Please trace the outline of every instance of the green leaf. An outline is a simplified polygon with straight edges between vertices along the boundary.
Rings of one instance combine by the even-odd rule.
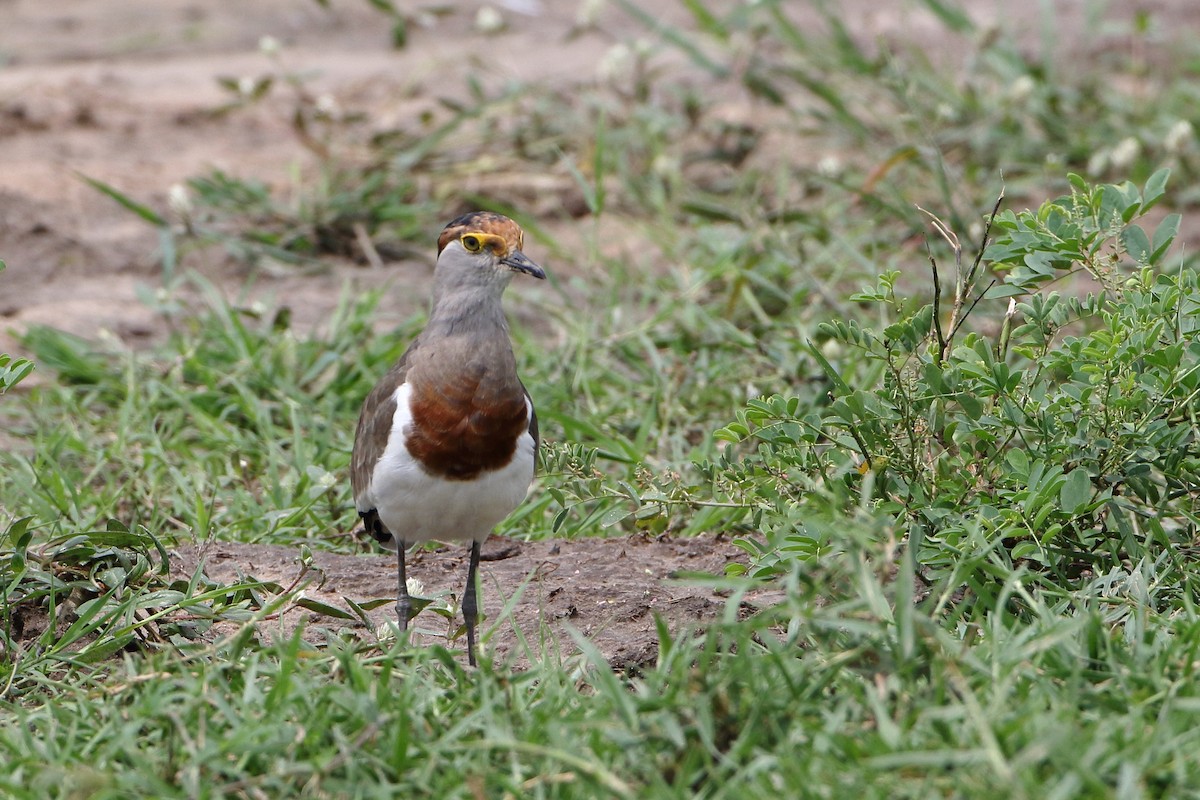
[[[698,0],[683,0],[684,5],[692,15],[695,22],[700,29],[718,39],[725,40],[730,36],[727,26],[720,21],[707,7],[705,3]]]
[[[825,357],[818,346],[810,340],[809,345],[809,350],[828,377],[834,383],[836,394],[848,394],[852,391],[847,383]]]
[[[1092,487],[1090,475],[1085,468],[1079,467],[1068,474],[1060,490],[1060,505],[1063,511],[1070,514],[1077,514],[1082,512],[1091,500]]]
[[[1030,540],[1026,540],[1016,544],[1012,550],[1012,556],[1013,560],[1028,559],[1036,561],[1043,561],[1042,547],[1038,542]]]
[[[296,603],[297,606],[322,615],[339,619],[354,619],[354,615],[346,611],[335,606],[312,599],[312,598],[305,597],[300,599]]]
[[[393,48],[398,50],[406,47],[408,39],[408,29],[407,20],[401,16],[398,16],[393,23],[391,34]]]
[[[1104,193],[1104,202],[1102,206],[1102,211],[1107,211],[1111,202],[1112,208],[1117,211],[1124,223],[1128,223],[1143,210],[1141,195],[1136,186],[1130,181],[1126,181],[1121,184],[1104,187],[1113,191]]]
[[[108,184],[80,173],[76,172],[77,176],[95,189],[108,196],[152,225],[163,227],[168,225],[167,220],[149,207],[136,201]]]
[[[13,550],[21,551],[27,547],[32,537],[32,531],[29,524],[33,521],[33,516],[26,516],[13,520],[0,538],[0,543]]]
[[[1143,214],[1159,202],[1164,195],[1166,185],[1170,176],[1170,168],[1162,168],[1151,175],[1147,181],[1142,193],[1143,198],[1140,210]]]
[[[1127,253],[1141,265],[1149,265],[1152,250],[1150,240],[1144,230],[1138,225],[1130,225],[1121,232],[1121,241]]]
[[[0,395],[4,393],[28,376],[34,370],[34,362],[23,358],[13,358],[6,354],[0,354]]]
[[[1003,299],[1016,296],[1021,296],[1028,293],[1023,287],[1015,285],[998,283],[990,288],[986,291],[985,298],[989,300]]]
[[[83,663],[98,663],[135,643],[135,633],[126,633],[121,635],[110,637],[102,636],[78,651],[74,658]]]
[[[624,505],[618,505],[608,510],[603,516],[600,523],[601,527],[606,528],[614,526],[634,513],[634,509]]]
[[[942,369],[936,364],[932,362],[927,362],[924,367],[923,371],[925,380],[935,394],[941,395],[947,393],[947,387],[943,377]]]
[[[714,434],[714,438],[721,441],[726,441],[736,443],[743,441],[750,433],[748,426],[739,422],[734,422],[718,430]]]
[[[1179,230],[1181,222],[1181,214],[1174,213],[1166,216],[1155,229],[1149,261],[1151,265],[1156,264],[1162,257],[1173,242]]]
[[[968,393],[960,393],[957,398],[964,411],[969,418],[974,421],[978,421],[982,416],[983,412],[983,404],[979,399]]]
[[[343,597],[346,602],[368,611],[386,605],[395,603],[395,598],[377,598],[354,604],[349,598]]]

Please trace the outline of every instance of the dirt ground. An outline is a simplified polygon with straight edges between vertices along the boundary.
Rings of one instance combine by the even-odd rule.
[[[593,643],[615,669],[631,671],[653,664],[658,652],[655,616],[665,619],[674,633],[684,633],[725,613],[727,601],[701,582],[687,580],[689,573],[718,574],[743,552],[726,540],[709,537],[674,539],[635,538],[524,542],[494,537],[483,545],[480,570],[485,623],[481,626],[485,651],[520,665],[539,658],[568,658],[577,651],[567,626]],[[261,628],[262,635],[287,637],[302,623],[306,640],[320,644],[329,633],[345,633],[365,639],[388,634],[395,621],[396,565],[394,555],[362,556],[317,553],[304,597],[350,612],[346,598],[361,606],[380,599],[388,602],[370,611],[372,627],[297,607]],[[302,574],[296,549],[273,546],[213,542],[202,546],[181,548],[171,560],[172,574],[187,580],[201,561],[208,577],[227,585],[249,576],[288,587]],[[408,557],[408,576],[421,581],[427,597],[461,596],[467,568],[466,547],[441,547],[432,551],[418,551]],[[414,643],[446,642],[449,624],[427,608],[413,621]],[[743,597],[737,613],[747,613],[776,594],[766,590]],[[454,614],[453,629],[462,625],[461,613]],[[465,648],[465,636],[448,646]]]
[[[154,286],[161,276],[153,229],[83,183],[77,175],[87,175],[162,209],[170,186],[215,168],[285,188],[293,171],[311,163],[291,129],[282,99],[222,117],[208,113],[230,99],[216,78],[263,75],[271,66],[258,44],[265,35],[281,42],[284,64],[312,71],[309,88],[363,114],[378,131],[405,126],[439,97],[464,95],[467,75],[482,73],[490,80],[538,80],[564,88],[593,80],[612,45],[647,32],[611,3],[517,0],[493,3],[508,25],[502,33],[482,33],[475,24],[481,2],[448,2],[413,26],[405,49],[392,48],[386,25],[366,0],[331,0],[327,9],[313,0],[160,0],[150,3],[127,0],[0,0],[0,256],[9,266],[0,276],[0,351],[21,353],[16,334],[33,324],[49,324],[89,338],[111,334],[134,348],[163,335],[163,322],[136,298],[138,285]],[[503,554],[482,569],[490,628],[502,601],[524,584],[510,618],[501,618],[489,641],[501,655],[518,647],[517,629],[530,641],[567,623],[592,639],[616,666],[637,666],[654,657],[656,613],[676,627],[722,614],[725,602],[710,590],[670,580],[675,571],[719,571],[740,552],[726,541],[703,538],[685,541],[589,540],[522,544],[491,542],[488,549]],[[405,315],[426,297],[429,263],[415,260],[375,271],[343,263],[316,275],[258,275],[255,290],[269,302],[287,302],[298,328],[320,324],[347,282],[363,288],[389,283],[396,287],[391,315]],[[310,594],[332,604],[395,596],[391,557],[317,556],[326,582]],[[222,581],[243,574],[288,584],[298,568],[293,549],[213,543],[201,548],[209,575]],[[939,27],[919,3],[850,1],[845,16],[865,38],[891,35],[921,42]],[[412,573],[431,588],[459,590],[466,574],[463,553],[448,550],[421,554]],[[971,10],[984,23],[1003,13],[1011,25],[1029,19],[1031,41],[1042,35],[1043,2],[999,4],[977,0]],[[1189,0],[1140,3],[1163,28],[1183,31],[1196,15]],[[233,296],[246,282],[244,268],[213,258],[196,266]],[[676,24],[688,18],[678,0],[649,0],[638,5]],[[1079,30],[1085,4],[1060,4],[1060,31]],[[580,29],[577,15],[587,5],[599,7],[598,24]],[[193,568],[199,554],[189,549],[178,554],[181,575]],[[380,623],[391,616],[386,605],[373,613]],[[313,626],[339,627],[337,620],[313,620]],[[441,221],[430,220],[431,242]],[[1126,46],[1118,34],[1111,46]]]

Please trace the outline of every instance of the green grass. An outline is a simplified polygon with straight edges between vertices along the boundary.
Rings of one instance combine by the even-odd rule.
[[[646,30],[708,77],[714,92],[657,72],[642,55],[619,80],[568,95],[523,85],[447,110],[427,136],[379,137],[365,169],[338,160],[344,130],[326,120],[301,132],[326,155],[315,176],[281,199],[250,179],[198,175],[188,225],[93,182],[160,232],[169,340],[142,353],[36,328],[24,342],[47,384],[13,390],[29,367],[4,358],[0,418],[17,447],[0,455],[0,788],[11,797],[801,797],[1126,798],[1191,796],[1200,781],[1196,540],[1200,523],[1200,288],[1190,248],[1169,247],[1195,199],[1196,142],[1166,133],[1189,115],[1194,54],[1166,50],[1153,71],[1131,51],[1070,64],[979,32],[952,6],[927,1],[968,67],[930,63],[917,47],[875,53],[858,45],[829,4],[815,4],[819,28],[800,27],[784,3],[741,4],[726,13],[689,0],[693,28]],[[516,332],[521,371],[538,402],[547,444],[538,489],[501,532],[524,537],[728,533],[747,548],[746,572],[708,579],[731,595],[723,619],[705,630],[661,635],[658,662],[636,674],[616,675],[584,639],[548,643],[526,670],[488,661],[468,672],[450,652],[328,635],[324,645],[255,636],[255,622],[304,600],[298,587],[172,579],[164,570],[164,547],[215,539],[358,551],[345,469],[360,398],[422,324],[420,313],[386,336],[371,333],[379,296],[347,297],[319,331],[298,334],[285,314],[232,305],[186,268],[194,248],[225,246],[234,257],[301,264],[322,258],[406,252],[464,201],[518,214],[501,199],[421,196],[417,179],[477,168],[484,148],[563,178],[589,210],[580,248],[567,247],[547,221],[521,217],[538,249],[563,266],[552,283],[508,298],[544,322]],[[708,99],[726,91],[755,105],[756,122],[732,131]],[[967,276],[1004,172],[1008,198],[979,271]],[[778,600],[746,618],[738,602],[747,589],[768,587]],[[957,257],[916,206],[933,211],[965,244]],[[1131,160],[1113,162],[1116,142],[1139,141]],[[629,241],[604,241],[602,223],[620,223]],[[51,624],[34,637],[19,629],[43,615]],[[1147,20],[1134,18],[1130,38],[1145,41]],[[941,265],[936,302],[929,256]]]
[[[19,694],[0,738],[9,769],[2,785],[14,797],[390,796],[401,791],[458,797],[502,795],[592,797],[774,797],[791,787],[810,787],[816,796],[926,797],[940,792],[974,797],[1101,796],[1120,790],[1170,794],[1195,780],[1195,683],[1191,665],[1178,659],[1195,649],[1198,621],[1194,609],[1169,616],[1156,611],[1151,565],[1112,584],[1111,605],[1069,615],[1026,594],[1015,577],[971,643],[920,612],[894,619],[874,566],[864,561],[833,570],[841,594],[829,596],[791,582],[789,600],[760,619],[717,625],[696,639],[664,640],[657,666],[631,681],[613,675],[602,661],[544,664],[516,674],[487,663],[474,673],[439,648],[381,652],[336,639],[316,650],[296,639],[261,648],[245,638],[193,655],[128,656],[87,674],[43,675]],[[1012,599],[1029,602],[1027,617],[1017,626],[1003,606]]]

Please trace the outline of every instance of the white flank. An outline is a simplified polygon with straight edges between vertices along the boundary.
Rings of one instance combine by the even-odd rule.
[[[406,433],[412,422],[410,404],[411,387],[404,383],[395,391],[396,410],[387,445],[374,470],[370,484],[358,500],[360,510],[374,507],[388,530],[409,545],[433,539],[449,541],[484,540],[496,525],[512,512],[525,497],[534,474],[534,439],[527,431],[519,438],[513,460],[501,469],[484,473],[470,481],[450,481],[428,474],[410,454],[405,444]],[[532,411],[527,399],[527,414]]]

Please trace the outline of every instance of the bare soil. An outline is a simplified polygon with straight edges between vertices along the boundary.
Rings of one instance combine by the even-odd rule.
[[[164,322],[138,300],[137,286],[155,286],[161,277],[155,234],[150,227],[78,179],[82,173],[163,209],[169,186],[215,169],[286,188],[293,172],[311,166],[311,155],[295,137],[283,98],[228,115],[210,113],[230,98],[216,79],[263,75],[272,67],[257,45],[264,35],[281,41],[285,64],[312,73],[308,89],[328,94],[381,131],[409,126],[441,97],[465,96],[467,75],[481,75],[495,84],[514,78],[568,88],[594,79],[603,55],[617,42],[648,33],[610,4],[603,6],[597,26],[580,29],[575,18],[583,3],[536,0],[495,2],[509,26],[501,33],[483,33],[473,24],[481,2],[451,2],[413,27],[406,48],[393,49],[385,21],[366,1],[333,0],[326,9],[311,0],[192,0],[55,2],[0,0],[0,256],[9,266],[0,276],[0,352],[22,352],[15,335],[35,324],[49,324],[89,338],[110,334],[135,348],[164,335]],[[590,638],[615,665],[632,667],[654,659],[656,614],[676,629],[723,613],[724,601],[708,589],[671,580],[679,570],[718,572],[740,552],[725,540],[701,538],[685,541],[626,539],[529,543],[493,542],[482,573],[490,639],[497,653],[526,655],[520,641],[539,643],[546,632],[564,651],[574,647],[562,631],[568,625]],[[416,259],[373,270],[342,263],[321,274],[257,275],[256,295],[290,306],[297,327],[316,326],[327,316],[343,287],[396,286],[389,313],[399,318],[425,302],[429,263]],[[200,560],[216,580],[248,575],[288,584],[299,570],[293,548],[213,543],[178,553],[178,574],[188,574]],[[310,596],[335,605],[395,596],[393,558],[319,554],[324,583],[310,587]],[[866,41],[927,41],[940,27],[920,4],[884,4],[855,0],[843,4],[845,18]],[[412,572],[430,587],[458,590],[465,579],[464,552],[441,550],[417,556]],[[1164,31],[1186,31],[1197,14],[1190,0],[1150,0],[1139,4]],[[215,256],[190,263],[233,297],[246,285],[244,268]],[[1044,3],[1026,0],[1006,6],[1004,25],[1027,25],[1032,49],[1043,39]],[[1081,3],[1056,12],[1060,47],[1072,47],[1072,31],[1083,30]],[[652,0],[638,5],[676,24],[688,19],[681,3]],[[979,21],[994,22],[999,6],[981,1],[972,5]],[[287,629],[308,612],[292,612],[277,623]],[[347,624],[314,617],[308,630]],[[371,615],[381,625],[393,613],[386,604]],[[500,616],[500,607],[517,592],[512,615]],[[928,49],[932,58],[953,58],[935,43]],[[1119,33],[1103,46],[1129,46]]]
[[[655,618],[662,618],[676,636],[725,614],[726,600],[693,574],[719,574],[743,552],[727,540],[711,537],[681,539],[636,537],[529,542],[493,537],[484,544],[480,571],[485,622],[481,627],[485,652],[520,665],[542,658],[569,658],[578,651],[568,628],[591,642],[615,669],[631,671],[653,664],[659,650]],[[304,597],[350,612],[347,598],[360,606],[379,600],[388,601],[370,611],[371,626],[295,607],[260,629],[263,635],[287,637],[301,624],[307,641],[322,644],[330,633],[367,639],[389,635],[395,622],[396,562],[393,554],[362,556],[316,553],[314,574],[305,576]],[[215,542],[179,550],[171,560],[174,575],[187,580],[201,562],[208,577],[225,584],[251,577],[288,587],[303,573],[296,549],[275,546]],[[461,596],[467,569],[466,547],[441,547],[409,554],[408,576],[422,582],[427,597]],[[427,609],[415,618],[413,642],[446,644],[462,624],[461,611],[449,622]],[[747,612],[771,593],[763,592],[740,599]],[[465,637],[459,637],[447,646],[465,648]]]

